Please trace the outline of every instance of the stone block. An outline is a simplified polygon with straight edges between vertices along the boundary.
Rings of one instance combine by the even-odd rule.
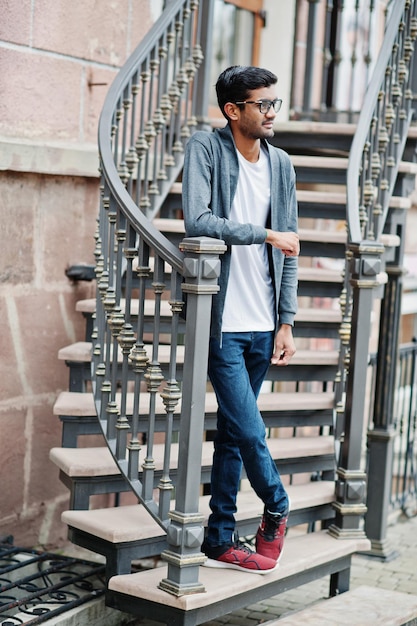
[[[65,281],[65,269],[70,265],[82,263],[93,264],[95,260],[94,256],[96,223],[99,201],[99,180],[68,177],[54,177],[43,180],[39,193],[40,215],[40,235],[42,239],[39,246],[39,266],[43,269],[44,275],[43,279],[48,282]]]
[[[70,59],[36,53],[29,55],[24,51],[3,48],[0,57],[0,92],[2,96],[0,102],[0,135],[60,140],[80,140],[80,125],[81,101],[84,82],[84,65]]]
[[[59,446],[61,441],[61,423],[52,413],[52,402],[46,402],[34,408],[31,425],[31,437],[28,443],[28,457],[30,461],[30,471],[28,475],[27,503],[29,508],[39,503],[48,503],[68,492],[63,485],[59,479],[59,473],[49,459],[49,452],[52,447]]]
[[[2,234],[0,252],[0,284],[24,284],[33,281],[35,267],[34,262],[34,225],[35,209],[37,202],[36,184],[33,178],[27,177],[25,185],[20,177],[12,173],[1,173],[0,178],[1,191],[0,210],[0,219]]]
[[[0,299],[0,325],[1,347],[0,370],[0,403],[14,397],[19,397],[23,395],[23,388],[22,381],[19,375],[19,367],[12,327],[14,320],[9,318],[13,317],[13,307],[9,307],[7,301],[8,297],[6,293]]]
[[[16,295],[15,300],[19,326],[21,330],[21,337],[20,341],[22,350],[24,373],[27,388],[37,395],[65,389],[68,383],[66,367],[64,363],[57,363],[57,357],[58,349],[67,344],[75,334],[70,321],[63,313],[61,294],[42,290],[33,289],[23,294]]]
[[[130,40],[134,40],[134,46],[141,40],[151,24],[151,19],[148,2],[136,2],[132,3],[127,0],[114,0],[105,3],[94,0],[86,0],[82,3],[63,0],[37,0],[34,15],[33,40],[36,47],[49,50],[53,50],[59,53],[114,66],[121,66],[130,52],[129,48]],[[132,10],[131,16],[131,5],[138,8]]]
[[[1,430],[0,445],[0,473],[2,484],[0,491],[0,529],[1,534],[13,533],[13,529],[6,532],[5,527],[13,528],[13,524],[24,504],[24,486],[26,443],[26,410],[22,408],[10,408],[2,407],[0,411],[0,426]]]
[[[19,2],[8,2],[5,10],[2,6],[0,26],[0,39],[9,42],[17,44],[26,45],[30,45],[31,23],[31,8],[32,4],[31,0],[19,0]]]

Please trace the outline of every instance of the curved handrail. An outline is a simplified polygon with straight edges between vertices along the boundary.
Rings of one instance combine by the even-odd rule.
[[[157,21],[139,44],[116,76],[106,96],[99,122],[98,131],[98,143],[102,175],[106,182],[118,207],[131,221],[145,241],[151,246],[156,248],[163,259],[180,273],[182,269],[183,255],[165,236],[158,231],[138,207],[124,185],[116,166],[112,149],[114,117],[120,102],[121,96],[129,86],[142,65],[155,47],[155,42],[160,41],[167,29],[185,4],[184,0],[177,0],[170,2]]]
[[[176,469],[171,443],[184,429],[182,415],[188,399],[183,399],[177,377],[180,361],[178,346],[180,339],[187,343],[187,328],[183,320],[184,299],[182,292],[184,255],[152,222],[182,168],[184,144],[206,103],[196,104],[195,93],[199,86],[199,66],[204,58],[200,44],[203,16],[208,14],[207,4],[203,15],[197,0],[171,0],[157,21],[120,70],[108,91],[99,121],[98,136],[101,173],[101,197],[96,250],[97,295],[92,360],[92,385],[99,422],[108,447],[121,472],[138,498],[159,525],[166,529]],[[155,460],[155,437],[160,446]],[[204,325],[209,327],[209,316],[203,316]],[[185,487],[179,485],[177,495]]]
[[[384,81],[396,41],[402,30],[400,27],[404,17],[405,10],[409,9],[411,5],[410,0],[399,0],[394,3],[381,48],[372,77],[367,90],[350,151],[347,176],[347,215],[349,240],[353,243],[358,243],[364,238],[360,220],[358,185],[363,164],[362,159],[380,97],[385,95],[383,88]],[[392,123],[390,127],[391,141],[394,126]],[[377,237],[382,233],[383,224],[378,230]],[[396,170],[392,172],[391,178],[395,179]],[[416,28],[414,23],[410,28]],[[398,73],[400,68],[396,68]]]
[[[417,33],[417,0],[399,0],[392,4],[390,17],[371,81],[367,91],[350,152],[347,176],[347,207],[346,214],[348,231],[343,290],[340,298],[342,321],[339,332],[341,343],[338,374],[336,378],[336,432],[341,441],[339,474],[352,476],[358,471],[357,494],[362,490],[360,474],[364,410],[367,391],[366,386],[368,362],[368,349],[372,327],[371,318],[375,296],[382,299],[381,310],[393,311],[392,283],[385,295],[381,293],[381,286],[378,275],[386,264],[395,262],[395,266],[401,266],[403,250],[401,246],[395,251],[386,250],[381,240],[383,231],[398,236],[398,229],[405,225],[405,216],[397,214],[393,220],[387,219],[390,201],[403,155],[412,113],[412,71]],[[351,504],[359,512],[358,501],[354,501],[344,488],[349,483],[341,478],[337,498],[341,513],[331,532],[338,536],[352,526],[350,520],[345,529],[343,508],[347,512]],[[394,331],[387,337],[380,328],[379,350],[393,362],[396,338]],[[398,307],[400,290],[396,290],[395,296]],[[392,322],[393,328],[400,321],[393,316]]]

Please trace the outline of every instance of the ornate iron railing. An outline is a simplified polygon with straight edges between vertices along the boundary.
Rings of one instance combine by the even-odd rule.
[[[202,590],[198,580],[199,565],[204,557],[199,551],[203,533],[202,520],[198,508],[201,458],[203,436],[209,324],[212,295],[217,289],[222,242],[210,239],[184,239],[180,250],[159,232],[152,222],[182,168],[184,142],[195,128],[203,125],[209,72],[205,71],[205,42],[210,38],[213,4],[210,0],[200,4],[195,0],[172,0],[118,75],[107,96],[99,124],[99,146],[102,176],[101,201],[96,252],[97,291],[96,322],[93,337],[92,381],[98,416],[109,448],[139,501],[167,533],[170,549],[163,554],[168,564],[168,576],[160,586],[175,595]],[[187,320],[183,321],[184,297],[187,293]],[[184,350],[183,364],[176,361],[179,349]]]
[[[391,508],[400,507],[403,513],[408,516],[417,516],[417,510],[417,342],[413,341],[400,347],[396,389],[394,401],[394,426],[396,434],[392,473],[393,483],[391,493]]]
[[[323,121],[353,122],[357,120],[363,104],[366,90],[378,56],[382,41],[381,34],[384,30],[385,24],[395,4],[392,0],[383,3],[375,0],[352,0],[348,2],[337,0],[328,0],[324,3],[316,0],[304,0],[298,4],[296,20],[297,26],[297,42],[295,47],[294,76],[299,77],[301,71],[304,75],[304,81],[294,80],[291,101],[291,114],[294,119],[313,119]]]
[[[413,339],[413,341],[400,346],[398,352],[398,359],[397,374],[393,392],[394,399],[393,406],[393,420],[394,440],[392,461],[389,470],[389,508],[390,512],[401,510],[403,514],[410,517],[417,515],[417,466],[416,462],[417,448],[417,340]],[[377,367],[377,354],[373,353],[370,357],[369,365],[371,372],[371,388],[369,408],[368,427],[370,431],[374,428],[374,405],[373,400],[376,381]]]
[[[338,382],[337,431],[342,437],[337,490],[338,496],[336,522],[332,530],[336,535],[360,531],[360,515],[366,513],[365,498],[366,476],[361,465],[361,448],[367,387],[368,344],[371,332],[371,313],[376,295],[381,287],[380,276],[385,267],[389,276],[382,305],[379,357],[392,364],[397,346],[397,334],[385,332],[383,324],[389,318],[384,313],[384,305],[396,314],[390,325],[398,330],[400,289],[393,289],[391,283],[400,271],[402,250],[401,246],[387,257],[383,243],[385,234],[392,234],[391,245],[396,245],[395,236],[401,233],[401,219],[395,220],[388,219],[388,204],[396,183],[412,113],[412,91],[411,86],[415,39],[417,34],[416,2],[405,0],[394,4],[381,49],[366,96],[351,149],[347,177],[347,208],[348,242],[342,303],[341,352]],[[375,431],[383,425],[377,421]],[[398,271],[393,271],[393,263]]]

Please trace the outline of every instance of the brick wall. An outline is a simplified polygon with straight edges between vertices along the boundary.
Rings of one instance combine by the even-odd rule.
[[[60,522],[61,511],[68,506],[68,491],[58,480],[58,470],[48,461],[49,448],[60,444],[61,430],[59,421],[51,412],[57,393],[67,388],[68,374],[65,365],[56,359],[59,347],[84,338],[84,324],[81,315],[75,312],[76,300],[94,295],[94,285],[89,283],[71,284],[65,276],[65,267],[75,263],[94,263],[94,239],[98,201],[98,162],[96,142],[98,119],[107,90],[117,71],[150,27],[161,9],[161,0],[126,0],[69,2],[65,0],[8,0],[1,8],[0,27],[0,417],[0,535],[13,534],[16,545],[57,547],[65,540],[66,529]]]

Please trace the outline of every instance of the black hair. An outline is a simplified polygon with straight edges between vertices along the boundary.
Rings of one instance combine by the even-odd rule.
[[[234,102],[245,101],[248,97],[250,91],[264,87],[268,87],[277,83],[277,76],[270,71],[265,69],[253,66],[244,66],[236,65],[225,69],[219,76],[215,86],[217,96],[218,104],[224,116],[228,118],[224,111],[224,107],[227,102]]]

